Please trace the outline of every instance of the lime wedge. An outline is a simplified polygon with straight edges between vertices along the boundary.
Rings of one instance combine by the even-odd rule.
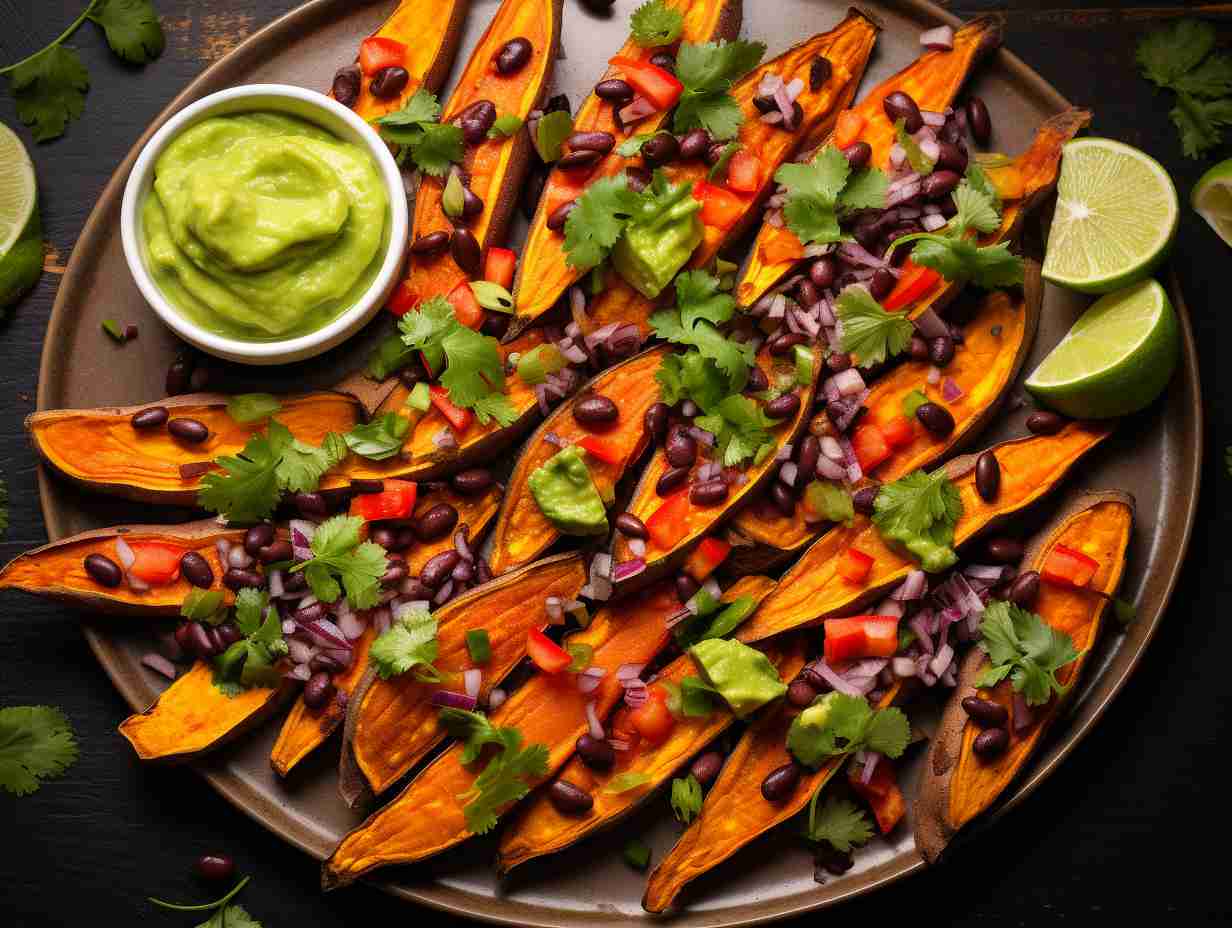
[[[11,166],[0,172],[0,310],[8,306],[35,283],[41,273],[42,263],[41,225],[37,209],[37,189],[33,166],[24,145],[8,127],[0,122],[0,164]]]
[[[1149,155],[1117,141],[1102,138],[1083,138],[1065,144],[1058,185],[1058,196],[1043,268],[1044,278],[1060,286],[1089,293],[1107,293],[1147,278],[1165,255],[1176,233],[1179,217],[1179,204],[1175,187],[1163,167]]]
[[[1163,287],[1154,280],[1146,280],[1100,298],[1082,314],[1067,334],[1034,371],[1024,385],[1042,403],[1074,418],[1102,418],[1124,415],[1144,408],[1163,392],[1174,371],[1180,354],[1180,335],[1177,317]]]
[[[1232,246],[1232,157],[1213,166],[1199,179],[1191,194],[1191,205],[1208,223],[1225,243]]]

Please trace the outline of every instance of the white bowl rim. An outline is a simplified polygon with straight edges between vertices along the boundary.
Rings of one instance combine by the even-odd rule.
[[[155,312],[174,332],[211,353],[232,360],[269,364],[308,358],[340,343],[375,313],[399,272],[409,232],[409,212],[401,170],[392,154],[371,126],[351,109],[316,91],[284,83],[244,84],[212,93],[186,106],[167,120],[144,145],[126,181],[121,210],[121,240],[127,263],[140,292]],[[146,176],[152,173],[158,155],[182,129],[216,107],[239,99],[279,97],[297,100],[339,118],[355,131],[377,164],[389,198],[390,236],[388,252],[374,281],[352,306],[316,331],[281,341],[253,342],[222,336],[204,329],[172,306],[148,272],[137,235],[139,199]]]

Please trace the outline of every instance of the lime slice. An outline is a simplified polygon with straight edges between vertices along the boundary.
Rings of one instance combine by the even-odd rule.
[[[1204,218],[1225,244],[1232,245],[1232,157],[1216,164],[1199,179],[1191,194],[1191,205]]]
[[[1165,255],[1175,235],[1179,218],[1179,204],[1175,187],[1163,167],[1149,155],[1117,141],[1102,138],[1083,138],[1065,144],[1058,185],[1058,197],[1043,267],[1043,277],[1057,285],[1089,293],[1107,293],[1147,278]]]
[[[1103,418],[1129,414],[1147,406],[1165,389],[1177,364],[1180,351],[1179,322],[1163,287],[1154,280],[1146,280],[1102,297],[1089,307],[1026,381],[1025,388],[1046,405],[1075,418]]]
[[[41,226],[37,209],[37,187],[32,163],[21,140],[4,124],[0,122],[0,163],[11,166],[0,172],[0,309],[8,306],[37,281],[42,267]]]

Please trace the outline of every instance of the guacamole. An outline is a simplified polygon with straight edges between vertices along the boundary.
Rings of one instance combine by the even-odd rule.
[[[207,118],[177,136],[156,160],[154,185],[141,210],[148,266],[163,295],[187,318],[216,334],[251,341],[280,339],[317,330],[351,306],[376,278],[388,243],[388,199],[376,163],[361,146],[344,141],[307,121],[276,113],[245,113]]]
[[[652,219],[644,220],[635,219],[626,226],[623,236],[616,242],[611,255],[613,266],[626,282],[648,298],[656,298],[688,261],[704,237],[704,227],[699,214],[701,203],[691,195],[692,184],[680,184],[671,189],[666,201],[657,204],[659,211]]]
[[[560,451],[533,472],[529,479],[529,486],[536,502],[544,516],[562,533],[574,535],[607,535],[608,523],[604,504],[584,460],[583,450],[575,444]]]
[[[764,653],[735,640],[709,639],[692,646],[689,652],[706,681],[719,692],[738,718],[744,718],[762,706],[784,695],[788,688],[779,678],[778,672]]]

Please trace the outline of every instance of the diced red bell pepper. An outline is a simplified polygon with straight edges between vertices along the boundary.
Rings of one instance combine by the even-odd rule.
[[[874,563],[874,558],[857,549],[852,547],[846,550],[839,559],[836,569],[842,578],[851,583],[862,583],[868,575]]]
[[[898,619],[891,616],[865,615],[845,618],[828,619],[823,622],[824,632],[824,653],[828,664],[871,657],[891,657],[898,649]]]
[[[499,247],[490,247],[485,258],[484,273],[484,280],[500,285],[508,291],[512,286],[516,269],[517,257],[516,253],[510,249]]]
[[[867,784],[862,782],[863,766],[848,765],[848,781],[853,791],[867,802],[874,814],[881,834],[887,834],[894,829],[904,816],[906,811],[905,799],[897,781],[896,771],[892,761],[885,757],[880,757]]]
[[[405,65],[407,50],[407,45],[389,38],[378,36],[370,36],[361,43],[359,57],[359,64],[362,72],[369,77],[388,67]]]
[[[180,571],[180,560],[186,552],[184,548],[157,541],[129,541],[128,544],[134,555],[134,561],[127,573],[150,586],[159,586],[174,582],[178,578]]]
[[[462,434],[470,426],[474,416],[471,410],[456,406],[449,398],[448,391],[440,385],[433,385],[429,389],[431,403],[442,415],[457,434]]]
[[[355,496],[352,500],[349,514],[361,517],[367,522],[391,519],[406,519],[412,515],[417,497],[417,484],[411,481],[388,479],[383,481],[384,489],[380,492]]]
[[[1086,588],[1098,569],[1099,563],[1082,552],[1058,543],[1048,555],[1040,572],[1042,580],[1056,585],[1074,588]]]
[[[852,445],[857,461],[865,475],[889,458],[891,454],[891,450],[880,427],[873,423],[864,423],[856,428],[851,438]]]
[[[690,554],[686,560],[683,569],[699,583],[705,580],[724,561],[731,551],[731,545],[723,540],[713,537],[706,537]]]
[[[895,287],[882,303],[883,307],[889,311],[897,311],[903,309],[927,296],[942,279],[940,274],[931,268],[914,264],[909,257],[902,266],[902,273]]]
[[[573,662],[573,656],[547,637],[542,631],[533,628],[528,631],[527,644],[528,654],[537,667],[544,672],[550,674],[556,674],[565,670]]]
[[[860,113],[849,109],[841,113],[836,122],[833,136],[834,146],[842,150],[857,141],[866,124],[866,119]]]
[[[763,259],[767,264],[775,264],[798,260],[803,257],[803,246],[797,236],[787,230],[779,230],[768,236],[759,248]]]
[[[686,487],[667,497],[645,522],[652,541],[660,548],[666,550],[672,548],[688,534],[688,523],[687,518],[689,511],[688,487]]]
[[[870,615],[859,617],[863,620],[866,643],[866,657],[891,657],[898,651],[898,618],[889,616]]]
[[[401,317],[416,307],[419,302],[418,294],[411,288],[408,282],[404,280],[399,283],[391,295],[386,308],[397,317]]]
[[[460,324],[478,331],[484,320],[484,312],[473,292],[468,281],[463,280],[448,294],[446,298],[453,308],[455,317]]]
[[[631,85],[638,94],[645,98],[661,111],[673,107],[683,92],[683,84],[670,72],[647,61],[620,56],[613,57],[610,63],[621,71],[626,82]]]
[[[615,465],[621,463],[624,457],[623,451],[613,439],[592,435],[588,435],[575,442],[589,454],[602,462]]]
[[[901,415],[879,424],[883,438],[892,450],[897,450],[911,444],[915,436],[915,429],[912,421],[905,416]]]
[[[759,157],[745,149],[741,149],[733,154],[728,164],[726,185],[728,189],[746,194],[756,192],[760,186],[762,166]]]
[[[705,225],[725,230],[731,228],[739,221],[747,206],[745,200],[733,193],[718,186],[700,181],[694,185],[692,195],[702,203],[701,218]]]
[[[648,689],[648,697],[643,704],[630,712],[629,721],[631,725],[643,739],[652,744],[660,744],[669,736],[675,724],[675,720],[667,705],[667,695],[663,688],[652,684]]]

